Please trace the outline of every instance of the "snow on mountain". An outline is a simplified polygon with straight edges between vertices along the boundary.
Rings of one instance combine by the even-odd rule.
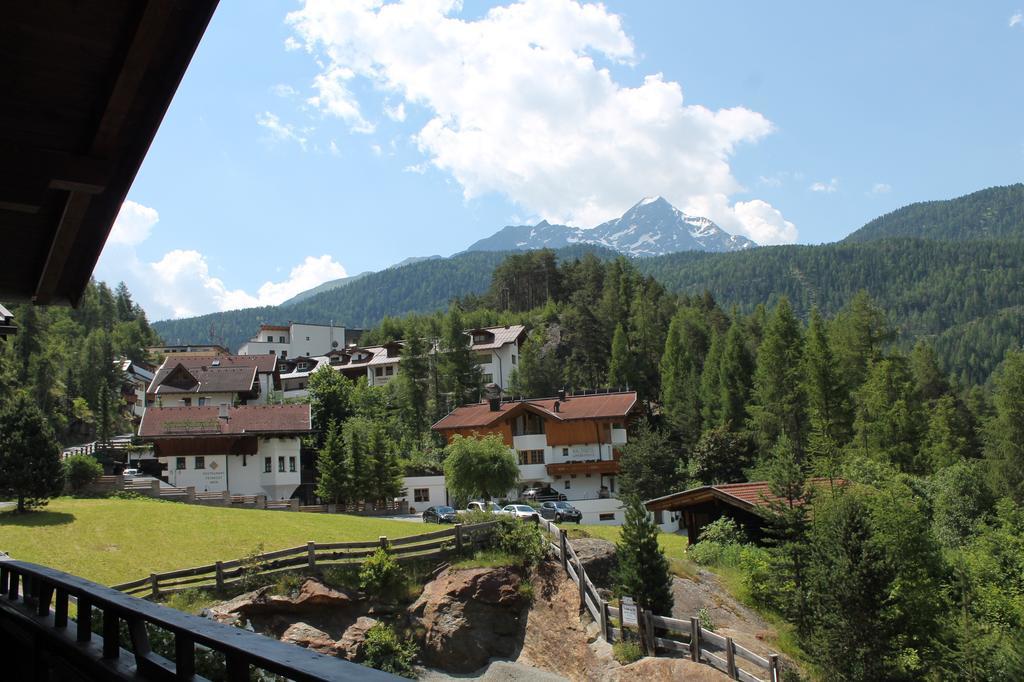
[[[707,218],[687,215],[673,206],[661,196],[644,198],[619,218],[588,229],[549,224],[546,220],[534,226],[508,226],[494,234],[471,245],[467,251],[530,250],[544,248],[555,249],[578,243],[597,244],[634,257],[654,256],[681,251],[695,250],[720,252],[743,250],[757,245],[745,237],[727,233]]]

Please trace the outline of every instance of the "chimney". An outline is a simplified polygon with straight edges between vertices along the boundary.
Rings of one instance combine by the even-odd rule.
[[[500,397],[493,397],[489,399],[489,407],[491,412],[500,412],[501,401]]]
[[[559,414],[560,410],[560,401],[555,400],[554,405],[554,412]]]
[[[226,420],[230,419],[228,409],[229,409],[227,404],[222,404],[219,406],[218,417],[219,419]]]
[[[563,388],[558,391],[558,397],[560,401],[564,402],[566,399],[566,390]]]

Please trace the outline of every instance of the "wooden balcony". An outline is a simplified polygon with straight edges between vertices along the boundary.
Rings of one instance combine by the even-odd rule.
[[[585,474],[591,474],[614,475],[618,474],[620,470],[619,462],[616,460],[594,460],[596,461],[573,462],[553,464],[547,464],[546,468],[548,475]]]

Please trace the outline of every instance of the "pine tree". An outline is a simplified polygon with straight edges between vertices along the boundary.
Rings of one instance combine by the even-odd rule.
[[[985,453],[990,466],[992,488],[999,493],[1009,496],[1018,504],[1024,504],[1024,351],[1012,351],[1007,356],[996,377],[994,398],[995,414],[985,429]]]
[[[441,344],[441,355],[439,363],[439,370],[447,393],[451,395],[454,407],[478,401],[482,384],[482,374],[470,347],[470,340],[464,331],[461,311],[454,305],[445,318]]]
[[[683,444],[688,447],[695,443],[701,432],[700,377],[708,345],[708,331],[700,312],[693,308],[682,308],[670,323],[661,362],[662,389],[661,393],[663,414]]]
[[[767,454],[782,434],[786,435],[798,453],[802,453],[805,439],[806,397],[803,381],[803,342],[800,325],[787,299],[783,297],[775,308],[759,351],[753,382],[748,424],[763,453]]]
[[[389,441],[383,424],[373,422],[369,427],[368,453],[371,463],[373,492],[371,497],[375,502],[388,503],[400,494],[403,480],[401,468],[394,450],[394,445]]]
[[[25,512],[33,508],[44,506],[49,498],[60,494],[63,486],[63,471],[60,456],[60,448],[44,415],[24,393],[18,393],[0,414],[0,490],[10,491],[17,500],[17,512]]]
[[[614,574],[615,590],[619,596],[631,596],[641,608],[663,615],[671,613],[674,601],[672,593],[672,578],[667,560],[658,543],[658,530],[639,498],[632,498],[627,504],[625,522],[621,529],[620,538],[616,545],[617,567]]]
[[[702,421],[704,429],[723,424],[722,405],[722,359],[725,342],[723,336],[716,329],[712,328],[711,342],[703,364],[700,387],[700,397]]]
[[[966,459],[979,457],[980,452],[975,433],[975,426],[972,418],[965,406],[952,395],[947,394],[940,397],[932,403],[922,446],[925,460],[929,462],[932,470],[936,471]]]
[[[528,397],[545,397],[555,395],[562,384],[561,369],[557,359],[553,343],[549,343],[546,328],[539,327],[530,333],[520,348],[518,363],[511,388],[512,394]]]
[[[660,386],[659,364],[665,345],[666,337],[664,323],[666,321],[660,313],[658,303],[662,290],[656,283],[648,281],[637,287],[630,309],[629,326],[629,343],[633,356],[633,384],[641,399],[651,399],[657,397]]]
[[[719,382],[721,394],[720,403],[720,424],[734,431],[744,427],[747,419],[746,407],[752,387],[753,361],[747,345],[747,338],[737,312],[733,312],[733,320],[725,336],[719,368]]]
[[[633,356],[628,346],[627,337],[624,327],[621,323],[616,326],[612,342],[607,385],[614,388],[631,386],[636,387],[633,365]]]
[[[400,409],[406,426],[417,437],[427,430],[429,409],[428,405],[430,368],[426,345],[419,325],[412,325],[406,342],[402,350],[400,371],[396,379],[401,405]]]
[[[346,455],[346,464],[349,486],[349,500],[353,502],[366,502],[374,497],[374,487],[372,462],[367,450],[369,437],[368,421],[362,417],[353,417],[344,423],[342,431]]]
[[[881,357],[885,344],[891,340],[893,335],[883,312],[865,291],[861,290],[853,297],[845,308],[836,316],[831,325],[832,341],[840,377],[848,391],[856,391],[866,379],[869,367],[873,362]]]
[[[327,426],[323,444],[318,453],[317,462],[318,477],[316,488],[316,495],[323,500],[327,500],[334,504],[343,504],[349,500],[349,483],[345,449],[341,429],[335,420],[331,419]]]
[[[643,499],[651,499],[673,492],[676,487],[675,476],[680,458],[677,451],[662,432],[645,423],[639,426],[626,444],[621,447],[622,453],[620,461],[619,486],[624,497],[634,496]]]
[[[324,435],[330,423],[334,422],[340,425],[353,413],[351,404],[353,388],[352,382],[330,366],[321,366],[310,374],[308,384],[312,424],[314,431],[313,442],[315,447],[320,447],[324,442]]]
[[[824,322],[818,310],[813,309],[806,337],[804,360],[804,376],[808,405],[808,415],[812,430],[838,444],[845,444],[850,438],[852,422],[852,411],[846,396],[846,392],[839,379],[836,363],[826,331]]]
[[[924,414],[906,360],[900,356],[892,356],[877,361],[872,365],[866,379],[856,395],[856,415],[854,425],[854,437],[850,445],[859,455],[888,462],[909,473],[925,473],[931,464],[923,457],[919,447],[925,426]]]
[[[949,381],[940,369],[937,355],[933,346],[922,339],[915,344],[910,356],[910,366],[920,398],[928,405],[950,391]]]

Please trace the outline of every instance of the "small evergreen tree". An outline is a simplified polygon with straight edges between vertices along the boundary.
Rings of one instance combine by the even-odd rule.
[[[615,329],[611,349],[607,385],[614,388],[636,386],[634,370],[633,356],[629,348],[625,329],[620,322]]]
[[[311,408],[311,419],[314,430],[313,445],[318,448],[323,445],[327,429],[332,421],[341,424],[351,415],[351,396],[353,388],[352,382],[332,367],[324,365],[312,372],[309,378],[308,387]]]
[[[785,434],[798,452],[803,452],[806,420],[806,395],[802,379],[803,367],[803,341],[800,325],[787,299],[783,297],[777,305],[767,329],[759,351],[753,383],[753,391],[748,409],[750,428],[765,455],[773,447],[781,434]]]
[[[336,421],[332,419],[328,425],[322,448],[318,452],[317,462],[318,476],[316,488],[316,495],[320,498],[335,504],[342,504],[348,501],[349,491],[349,484],[345,459],[345,450],[340,427]]]
[[[658,614],[670,614],[673,606],[672,579],[668,561],[658,543],[658,530],[639,498],[633,497],[627,503],[625,520],[616,549],[618,564],[614,574],[616,595],[633,597],[641,608],[653,611]]]
[[[623,496],[635,496],[643,500],[655,498],[672,492],[676,486],[675,476],[679,460],[676,449],[662,431],[643,423],[621,448],[619,483]]]
[[[64,481],[59,446],[45,417],[32,401],[23,393],[19,393],[0,414],[0,491],[8,492],[17,499],[17,511],[22,512],[46,505],[48,498],[61,494]]]

